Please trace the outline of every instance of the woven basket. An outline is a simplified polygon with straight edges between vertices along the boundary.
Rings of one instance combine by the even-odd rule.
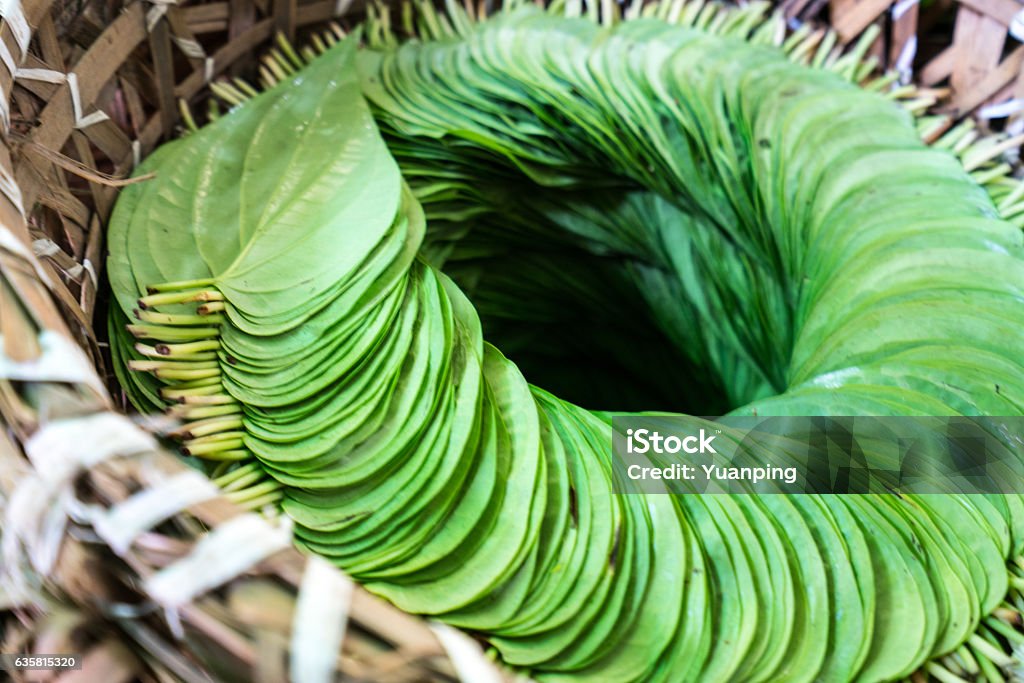
[[[781,7],[794,27],[806,22],[829,23],[840,45],[852,43],[871,26],[879,32],[870,51],[883,69],[897,71],[906,82],[914,81],[925,88],[942,87],[944,97],[939,109],[953,117],[975,116],[984,131],[994,119],[998,128],[1008,127],[1016,133],[1024,130],[1024,8],[1022,0],[781,0]]]
[[[211,104],[211,84],[222,77],[258,78],[261,57],[281,36],[301,44],[304,32],[360,17],[360,0],[230,0],[178,3],[173,0],[10,0],[0,3],[0,127],[5,132],[0,157],[0,417],[7,427],[0,439],[0,653],[84,654],[83,668],[73,680],[107,681],[150,680],[323,681],[335,676],[364,681],[508,681],[485,657],[478,644],[463,634],[405,614],[366,593],[322,561],[305,559],[290,547],[288,527],[235,509],[205,478],[162,450],[139,421],[128,418],[105,366],[102,337],[93,324],[103,320],[103,230],[123,177],[161,142],[177,135],[184,120]],[[948,121],[1016,91],[1021,49],[1004,56],[1011,7],[1002,4],[999,48],[951,42],[952,66],[941,74],[932,67],[929,86],[951,75],[956,91]],[[831,8],[841,42],[847,42],[873,23],[887,23],[878,54],[919,31],[916,9],[910,30],[894,10],[906,2],[833,1]],[[819,16],[827,3],[787,0],[783,8],[790,17]],[[963,88],[991,81],[1000,85],[965,97]],[[960,77],[959,59],[973,59],[969,77]],[[966,4],[977,15],[980,0]]]

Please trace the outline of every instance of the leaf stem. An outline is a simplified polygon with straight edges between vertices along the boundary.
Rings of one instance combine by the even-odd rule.
[[[205,279],[198,279],[169,282],[146,287],[148,293],[154,293],[180,291],[184,289],[192,289],[201,287],[205,288],[215,285],[215,280],[211,278]]]
[[[200,456],[206,457],[210,459],[217,459],[234,458],[234,455],[224,455],[237,453],[244,454],[237,459],[241,459],[249,453],[243,450],[244,444],[242,438],[234,438],[183,446],[182,451],[185,455]]]
[[[205,340],[218,335],[218,329],[214,327],[183,327],[179,328],[163,326],[130,324],[125,327],[135,338],[144,338],[177,342]]]
[[[188,423],[169,433],[169,435],[180,438],[189,439],[193,439],[229,430],[242,428],[243,424],[241,416],[221,416]]]
[[[167,410],[172,417],[178,417],[187,420],[196,420],[219,416],[241,414],[241,409],[239,405],[234,404],[232,405],[206,406],[195,406],[189,405],[173,406]]]
[[[174,314],[164,313],[148,310],[135,309],[133,312],[135,317],[144,322],[165,325],[179,326],[200,325],[209,325],[223,322],[223,316],[208,315],[208,316],[181,314]]]
[[[147,310],[158,306],[180,304],[194,302],[210,302],[223,300],[223,295],[215,289],[187,289],[180,291],[172,291],[155,293],[142,297],[138,300],[138,305],[141,310]]]

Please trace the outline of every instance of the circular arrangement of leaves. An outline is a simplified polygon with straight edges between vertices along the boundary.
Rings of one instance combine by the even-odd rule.
[[[279,83],[215,122],[161,148],[139,170],[157,177],[124,190],[110,225],[111,340],[120,380],[136,406],[181,417],[182,452],[219,462],[214,472],[225,489],[253,508],[277,504],[295,523],[297,539],[400,606],[481,633],[505,661],[548,681],[894,680],[927,666],[932,675],[998,675],[1016,664],[1006,652],[1024,639],[1011,628],[1016,577],[1006,566],[1024,547],[1024,501],[1017,495],[711,496],[611,495],[610,416],[584,408],[774,415],[1021,415],[1024,404],[1022,235],[996,208],[1019,200],[1015,184],[980,185],[949,150],[922,144],[914,115],[862,86],[863,52],[820,50],[804,64],[773,44],[776,22],[761,23],[760,8],[729,11],[672,1],[652,8],[653,16],[612,25],[516,6],[478,23],[460,9],[421,11],[417,39],[399,43],[380,16],[365,29],[304,66],[297,54]]]

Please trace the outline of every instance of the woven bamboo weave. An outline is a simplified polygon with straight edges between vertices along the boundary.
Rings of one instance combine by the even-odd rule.
[[[956,117],[974,115],[984,122],[995,120],[1001,125],[1021,120],[1024,101],[1024,3],[1011,0],[783,0],[782,7],[793,27],[808,21],[826,21],[837,36],[839,45],[850,44],[871,26],[879,31],[871,52],[884,68],[899,71],[904,79],[928,87],[949,87],[949,94],[940,108]],[[1024,123],[1017,123],[1015,128],[1024,129]]]

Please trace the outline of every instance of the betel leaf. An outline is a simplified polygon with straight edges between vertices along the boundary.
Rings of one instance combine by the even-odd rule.
[[[383,239],[399,213],[401,182],[398,168],[383,143],[360,91],[353,64],[358,38],[357,34],[337,45],[301,75],[232,111],[229,125],[211,125],[161,148],[139,168],[139,173],[155,172],[156,178],[126,188],[110,221],[111,277],[123,309],[129,312],[134,305],[131,283],[148,286],[178,280],[209,279],[227,300],[227,314],[235,325],[254,334],[267,334],[295,326],[338,289]],[[303,79],[317,82],[317,88],[301,88]],[[123,243],[127,251],[114,250]]]

